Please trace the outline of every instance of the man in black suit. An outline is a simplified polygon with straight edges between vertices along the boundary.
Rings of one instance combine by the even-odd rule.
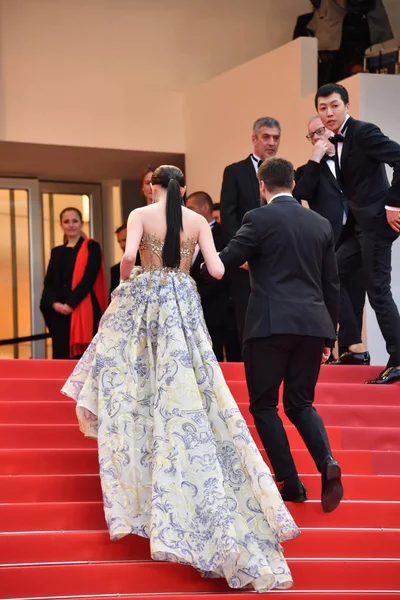
[[[400,231],[400,145],[386,137],[377,126],[354,119],[349,114],[349,98],[347,90],[339,84],[326,84],[317,91],[315,104],[324,125],[335,133],[331,140],[336,146],[335,161],[339,182],[349,204],[348,237],[338,250],[339,275],[342,280],[361,265],[363,269],[366,288],[370,303],[375,312],[380,329],[385,340],[389,359],[387,367],[378,377],[367,383],[387,384],[400,381],[400,316],[391,292],[391,248]],[[358,335],[357,320],[346,289],[342,287],[341,296],[340,321],[345,321],[347,330],[353,332],[354,340],[350,348],[355,354],[365,350]],[[388,183],[384,164],[392,166],[394,170],[392,185]]]
[[[301,206],[291,195],[294,173],[292,164],[284,159],[273,158],[264,162],[258,171],[261,195],[268,204],[245,214],[241,228],[219,256],[227,268],[248,262],[251,284],[251,291],[245,323],[243,356],[250,399],[250,410],[278,482],[284,482],[280,492],[284,500],[301,502],[307,499],[306,491],[299,479],[282,422],[277,413],[279,386],[284,382],[283,409],[301,435],[322,476],[322,506],[324,511],[329,512],[335,509],[343,495],[340,466],[332,457],[327,434],[322,420],[313,407],[314,393],[321,362],[328,357],[335,340],[339,297],[339,288],[332,228],[328,221],[316,213]]]
[[[118,287],[120,280],[120,262],[111,267],[110,272],[111,277],[110,290],[110,294]],[[117,238],[118,243],[121,248],[122,252],[125,252],[126,241],[127,237],[127,227],[125,223],[116,229],[115,234]]]
[[[310,208],[330,221],[334,234],[336,248],[343,240],[343,228],[347,221],[348,208],[346,199],[341,189],[337,178],[334,158],[335,152],[335,147],[328,139],[334,134],[324,126],[318,114],[309,120],[307,138],[312,144],[312,152],[309,162],[296,170],[295,177],[296,184],[292,195],[299,201],[306,200]],[[364,304],[365,304],[365,288],[362,269],[358,268],[342,281],[352,304],[357,321],[358,337],[361,341]],[[332,354],[330,362],[341,364],[366,365],[370,364],[370,356],[368,352],[356,353],[349,351],[349,347],[354,341],[351,330],[347,332],[345,321],[339,325],[339,359],[335,361]]]
[[[226,244],[234,236],[240,227],[244,215],[247,211],[260,206],[260,198],[259,185],[256,174],[259,166],[265,159],[276,155],[279,147],[281,132],[280,124],[276,119],[269,117],[264,117],[256,120],[253,126],[252,142],[253,146],[253,153],[243,160],[226,167],[224,172],[221,193],[221,224]],[[249,275],[245,268],[238,268],[232,274],[232,294],[240,343],[242,344],[245,317],[250,291]]]
[[[212,340],[213,349],[219,363],[224,360],[224,347],[227,361],[232,362],[237,362],[241,360],[241,355],[233,306],[230,299],[230,290],[231,280],[227,274],[221,280],[207,279],[200,276],[200,267],[204,260],[200,250],[197,245],[192,260],[190,274],[196,282],[198,291],[200,296],[206,324]],[[214,206],[211,197],[206,192],[198,191],[189,195],[186,201],[186,207],[203,216],[207,221],[212,231],[215,246],[218,251],[223,249],[224,243],[220,225],[216,221],[213,215]]]

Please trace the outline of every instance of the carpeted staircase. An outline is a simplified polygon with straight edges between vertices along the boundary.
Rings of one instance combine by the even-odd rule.
[[[4,360],[0,362],[0,598],[112,598],[116,597],[178,600],[246,600],[255,598],[255,593],[230,591],[224,581],[202,579],[193,569],[175,564],[157,563],[149,560],[149,541],[133,536],[111,543],[105,530],[95,442],[84,438],[77,427],[73,401],[60,395],[59,390],[74,364],[66,361]],[[400,384],[380,387],[363,385],[363,381],[378,373],[379,368],[324,366],[317,389],[316,404],[327,426],[334,454],[341,464],[344,475],[345,499],[334,513],[325,515],[320,508],[320,478],[299,436],[292,426],[287,425],[296,463],[309,492],[310,502],[289,506],[303,533],[300,537],[283,545],[295,580],[295,587],[287,592],[270,592],[283,600],[357,599],[372,598],[376,600],[400,597]],[[248,409],[248,400],[242,364],[224,364],[223,369],[230,387],[258,442]]]

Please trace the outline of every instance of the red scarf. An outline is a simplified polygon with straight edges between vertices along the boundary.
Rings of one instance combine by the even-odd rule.
[[[70,357],[81,356],[89,345],[93,337],[93,323],[94,317],[91,297],[90,292],[73,311],[71,316],[70,333]],[[83,242],[78,252],[74,268],[72,280],[72,291],[82,279],[84,275],[88,260],[88,244],[91,239],[87,238]],[[105,274],[103,259],[101,257],[101,265],[95,282],[93,287],[93,291],[99,304],[102,315],[107,308],[108,302]]]

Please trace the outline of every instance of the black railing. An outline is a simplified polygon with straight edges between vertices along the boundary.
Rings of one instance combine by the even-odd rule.
[[[15,345],[21,343],[32,341],[37,341],[47,339],[50,337],[50,333],[42,333],[44,334],[39,334],[28,336],[12,338],[0,340],[0,346],[11,345]]]

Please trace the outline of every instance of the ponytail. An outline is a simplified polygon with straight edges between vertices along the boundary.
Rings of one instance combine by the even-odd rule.
[[[162,254],[163,266],[173,268],[179,267],[181,258],[180,252],[181,246],[180,236],[183,229],[182,216],[182,199],[180,187],[180,183],[172,177],[168,182],[167,190],[166,209],[166,217],[167,229]]]

